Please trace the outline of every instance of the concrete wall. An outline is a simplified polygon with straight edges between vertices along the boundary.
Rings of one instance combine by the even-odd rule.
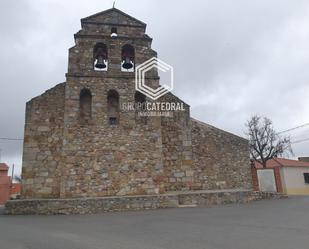
[[[274,173],[274,169],[259,169],[261,170],[257,170],[258,179],[259,187],[260,191],[272,192],[276,192],[277,191],[275,177]]]
[[[283,189],[284,193],[288,194],[303,195],[309,195],[309,184],[305,184],[304,177],[303,173],[309,173],[309,168],[305,167],[282,167],[281,170],[281,174],[283,186]]]

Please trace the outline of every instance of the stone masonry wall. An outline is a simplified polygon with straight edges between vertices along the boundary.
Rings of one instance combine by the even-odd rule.
[[[64,132],[65,142],[63,149],[62,177],[61,175],[62,188],[61,197],[97,196],[141,194],[152,194],[161,192],[160,187],[154,180],[163,173],[161,126],[159,117],[149,117],[147,124],[140,124],[135,118],[135,112],[122,110],[119,111],[119,123],[111,126],[108,122],[107,112],[107,92],[111,89],[115,90],[119,93],[120,103],[134,102],[135,89],[131,86],[135,83],[132,79],[117,79],[107,78],[103,80],[95,78],[81,78],[77,79],[68,79],[69,82],[66,89],[66,101],[65,128]],[[79,101],[78,97],[81,90],[85,87],[91,91],[93,95],[92,104],[92,116],[91,121],[87,124],[81,124],[78,119],[79,109]]]
[[[193,174],[192,167],[193,161],[192,154],[191,131],[190,107],[177,97],[169,93],[162,98],[162,101],[167,102],[176,102],[183,103],[186,111],[172,111],[173,117],[162,117],[162,139],[163,147],[164,169],[164,177],[163,179],[166,191],[190,190],[193,182]]]
[[[151,48],[151,39],[145,35],[145,25],[140,23],[116,11],[112,13],[106,13],[103,19],[96,15],[82,20],[82,29],[75,36],[76,45],[69,50],[69,63],[65,96],[64,132],[63,159],[62,164],[60,197],[65,198],[73,197],[145,194],[154,194],[164,191],[164,187],[157,181],[163,174],[161,122],[160,117],[149,117],[146,123],[141,123],[136,120],[136,113],[132,111],[126,111],[121,108],[123,103],[134,103],[135,87],[135,72],[121,72],[121,52],[124,45],[129,44],[134,47],[135,54],[133,62],[137,65],[157,55]],[[92,95],[92,101],[91,120],[86,124],[82,124],[79,119],[79,97],[82,89],[88,89]],[[105,43],[108,53],[108,71],[94,71],[93,66],[93,49],[97,43]],[[119,95],[119,118],[117,125],[110,125],[108,121],[108,114],[107,95],[110,90],[116,91]],[[159,85],[159,79],[156,71],[146,75],[149,85]],[[113,22],[117,22],[118,35],[117,39],[110,37],[110,29]]]
[[[173,191],[237,188],[250,189],[251,185],[248,145],[246,140],[203,123],[190,119],[190,107],[171,93],[166,95],[158,101],[180,102],[184,104],[185,111],[174,112],[172,117],[152,117],[142,118],[137,116],[135,111],[122,109],[122,103],[135,103],[135,72],[121,72],[122,49],[124,45],[130,44],[135,50],[134,62],[136,66],[155,56],[156,52],[151,49],[151,38],[145,34],[145,24],[115,9],[109,11],[82,19],[82,28],[75,36],[75,46],[69,49],[69,61],[66,82],[58,85],[27,103],[22,177],[23,181],[22,198],[71,198],[134,195],[146,195],[161,194]],[[116,91],[119,96],[118,124],[109,124],[107,96],[110,90]],[[94,49],[99,42],[105,44],[107,51],[107,71],[94,71]],[[80,115],[80,95],[85,90],[91,94],[91,114],[85,123]],[[159,79],[157,70],[152,70],[145,75],[147,86],[159,86]],[[115,25],[119,31],[117,38],[111,38],[110,31]]]
[[[24,140],[23,158],[22,179],[22,198],[32,198],[59,197],[60,190],[59,175],[59,168],[58,168],[61,158],[63,132],[64,102],[65,83],[62,83],[47,91],[43,94],[29,101],[26,106],[26,118]]]
[[[177,193],[160,195],[129,196],[121,197],[82,198],[76,199],[54,199],[44,200],[40,199],[26,200],[17,200],[6,202],[6,210],[7,214],[17,215],[18,214],[38,214],[42,215],[61,214],[88,214],[108,212],[125,211],[165,208],[175,208],[188,205],[192,207],[197,206],[211,206],[220,204],[245,203],[258,200],[267,199],[277,199],[286,198],[286,196],[277,193],[273,193],[246,191],[239,191],[228,190],[224,191],[198,191]]]
[[[193,168],[194,174],[194,185],[193,189],[231,189],[235,188],[252,189],[252,184],[251,171],[249,157],[248,141],[245,139],[193,119],[192,120],[192,140],[194,164]]]

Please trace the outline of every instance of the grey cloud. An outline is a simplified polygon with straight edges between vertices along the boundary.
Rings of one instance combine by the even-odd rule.
[[[286,129],[309,121],[309,81],[309,48],[308,44],[309,32],[309,5],[307,1],[258,0],[254,1],[238,0],[234,1],[224,0],[168,1],[158,0],[140,1],[134,0],[130,1],[118,0],[115,6],[149,24],[146,31],[153,39],[153,48],[157,51],[160,58],[174,66],[176,83],[174,92],[192,106],[192,115],[204,121],[243,136],[245,122],[254,112],[272,118],[278,130]],[[74,43],[73,34],[80,29],[79,19],[111,7],[113,1],[91,0],[93,1],[26,0],[17,2],[3,0],[0,4],[1,13],[0,18],[1,37],[0,41],[1,53],[0,63],[1,75],[0,137],[23,137],[25,102],[56,84],[65,80],[64,74],[67,68],[67,51]],[[3,160],[18,163],[20,168],[21,143],[0,141],[0,146],[3,150]],[[309,154],[307,147],[308,143],[301,143],[294,147],[296,155],[304,155]],[[308,129],[298,136],[309,137]]]

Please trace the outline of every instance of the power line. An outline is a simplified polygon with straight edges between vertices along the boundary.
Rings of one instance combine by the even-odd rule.
[[[307,141],[309,141],[309,138],[304,139],[298,140],[291,142],[291,144],[299,143]]]
[[[285,130],[282,131],[277,133],[278,134],[284,133],[295,130],[301,128],[302,128],[309,125],[309,123],[305,123],[305,124],[294,127],[289,129]]]
[[[4,140],[13,141],[23,141],[23,139],[19,138],[10,138],[0,137],[0,140]]]

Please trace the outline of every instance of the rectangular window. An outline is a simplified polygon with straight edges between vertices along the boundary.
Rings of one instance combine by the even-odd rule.
[[[304,180],[306,184],[309,184],[309,173],[304,173]]]
[[[112,125],[116,125],[117,123],[117,118],[115,117],[110,117],[109,120],[109,124]]]

